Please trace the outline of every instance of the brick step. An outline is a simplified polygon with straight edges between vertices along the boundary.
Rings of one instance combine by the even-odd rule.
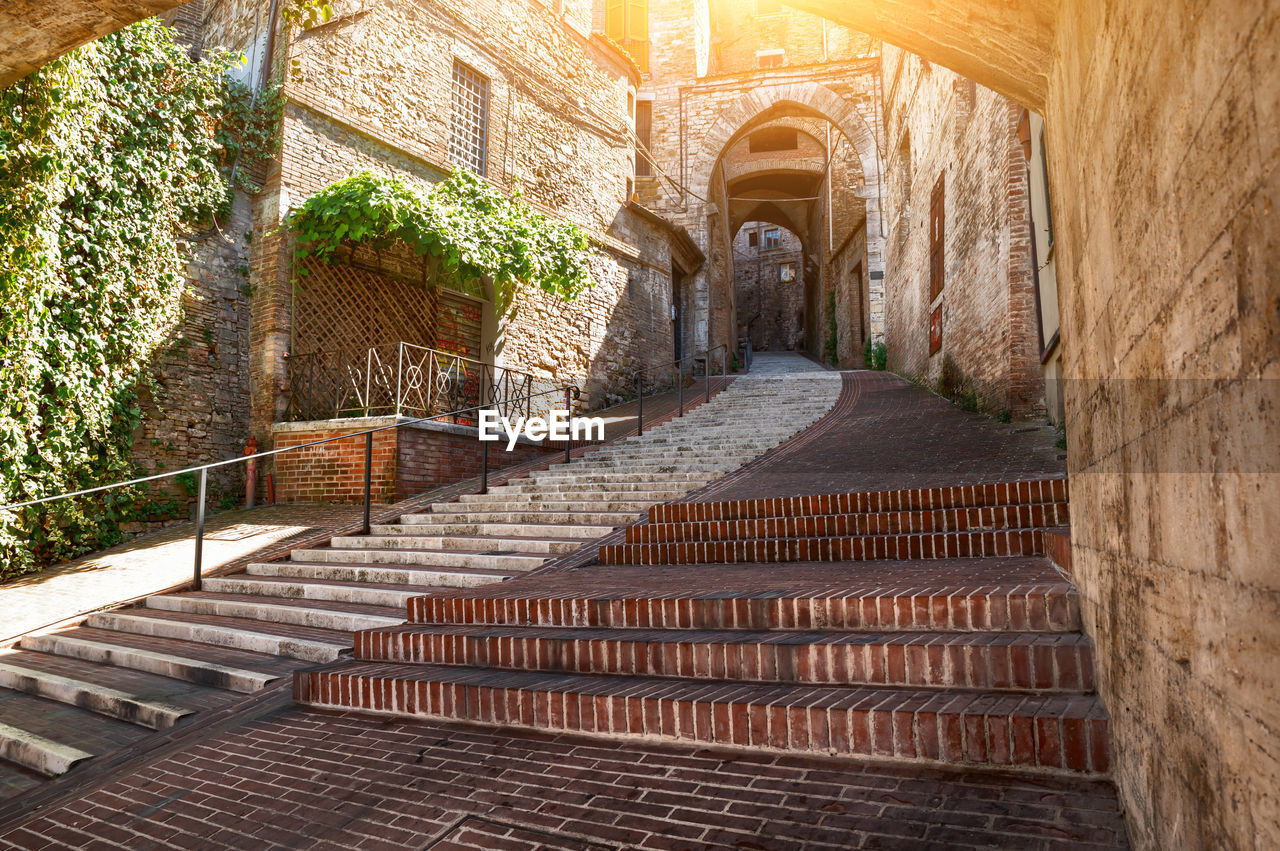
[[[1002,506],[962,509],[942,509],[873,513],[834,514],[737,520],[638,524],[627,528],[627,543],[657,543],[791,538],[839,537],[1009,529],[1053,526],[1068,523],[1068,506],[1064,503],[1045,503],[1033,505]]]
[[[1081,633],[894,633],[568,629],[516,627],[408,625],[356,633],[355,658],[367,661],[447,665],[553,672],[832,685],[880,685],[1001,690],[1090,692],[1094,689],[1092,646]]]
[[[912,559],[943,559],[1043,555],[1044,551],[1041,529],[1019,530],[810,538],[795,538],[669,543],[617,544],[601,546],[598,559],[604,564],[713,564]]]
[[[351,646],[350,632],[240,618],[203,614],[134,608],[119,612],[108,612],[91,615],[86,622],[88,626],[101,630],[177,640],[319,663],[331,661]]]
[[[961,632],[973,631],[1070,632],[1081,630],[1078,594],[1044,559],[997,559],[980,561],[868,562],[852,567],[821,563],[777,565],[727,565],[712,572],[684,566],[661,566],[641,572],[631,567],[592,568],[598,578],[544,576],[508,585],[415,598],[408,605],[409,622],[422,624],[688,629]]]
[[[314,563],[339,564],[368,564],[416,565],[438,567],[457,567],[517,571],[526,571],[534,569],[546,561],[547,554],[513,552],[480,553],[427,549],[403,549],[319,547],[305,550],[296,550],[291,553],[291,558]]]
[[[300,702],[317,707],[426,718],[440,718],[577,733],[639,736],[793,752],[868,756],[964,766],[1008,766],[1100,773],[1109,768],[1109,738],[1107,716],[1095,696],[998,694],[955,690],[941,692],[902,688],[796,686],[688,681],[641,677],[569,676],[553,673],[496,671],[464,667],[355,662],[295,674],[295,696]]]
[[[81,627],[24,637],[19,646],[23,649],[128,669],[241,693],[250,693],[291,672],[295,666],[276,657],[176,640]]]
[[[391,583],[413,587],[418,594],[425,594],[441,589],[473,587],[495,583],[523,573],[519,571],[459,568],[455,567],[443,568],[413,565],[340,564],[289,561],[269,563],[251,563],[246,570],[247,575],[270,577],[335,580],[347,582]]]
[[[464,553],[483,553],[504,552],[555,555],[572,552],[581,546],[585,539],[554,539],[506,536],[417,535],[404,531],[405,527],[395,527],[398,531],[388,534],[355,535],[332,538],[330,547],[342,549],[397,548],[439,550]]]
[[[1007,483],[871,492],[864,492],[710,502],[695,502],[656,506],[650,510],[650,521],[655,523],[751,519],[775,517],[795,517],[834,514],[869,513],[1068,502],[1068,486],[1066,478]]]

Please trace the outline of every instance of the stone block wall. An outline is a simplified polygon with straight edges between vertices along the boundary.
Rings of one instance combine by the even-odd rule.
[[[740,337],[747,336],[755,350],[793,350],[803,347],[804,327],[804,267],[799,239],[790,231],[769,223],[749,222],[738,233],[733,242],[733,268]],[[764,245],[764,231],[779,229],[781,242],[777,249],[766,249]],[[790,266],[792,277],[790,281],[782,281],[782,268]],[[760,242],[755,246],[750,245],[750,235],[755,235]]]
[[[1008,410],[1020,418],[1040,415],[1044,409],[1043,375],[1039,362],[1039,331],[1035,312],[1026,167],[1017,130],[1019,107],[1010,100],[892,46],[884,47],[885,129],[890,154],[886,184],[886,337],[890,368],[951,390],[976,392],[983,408],[993,413]],[[944,286],[936,298],[930,299],[930,212],[932,195],[941,182],[945,201]],[[940,305],[942,316],[942,346],[931,353],[930,318]]]

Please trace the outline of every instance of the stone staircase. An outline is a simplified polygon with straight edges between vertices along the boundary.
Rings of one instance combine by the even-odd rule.
[[[414,598],[408,606],[408,623],[358,633],[354,661],[295,674],[295,695],[313,706],[607,735],[654,737],[732,746],[963,765],[1102,774],[1109,769],[1109,721],[1094,691],[1092,646],[1082,633],[1076,589],[1048,560],[1038,555],[1001,553],[999,542],[1012,526],[1021,535],[1066,523],[1066,481],[1059,479],[1009,484],[655,506],[602,566],[545,572],[505,586]],[[852,560],[832,554],[803,560],[795,548],[800,541],[864,540],[864,550],[879,549],[883,537],[893,556]],[[945,534],[948,555],[912,556],[917,538]],[[778,559],[744,562],[737,547],[748,542]]]
[[[841,392],[836,374],[815,372],[780,378],[740,378],[709,402],[678,419],[509,484],[401,518],[401,523],[374,526],[369,535],[334,538],[327,547],[294,551],[288,561],[250,564],[243,574],[205,579],[202,591],[152,596],[139,606],[94,614],[78,627],[23,638],[17,648],[0,654],[0,796],[11,794],[94,755],[130,745],[152,731],[164,729],[199,711],[224,706],[305,664],[332,662],[353,646],[352,633],[401,625],[408,602],[420,596],[501,583],[637,520],[651,505],[680,497],[737,468],[806,427],[830,410]]]

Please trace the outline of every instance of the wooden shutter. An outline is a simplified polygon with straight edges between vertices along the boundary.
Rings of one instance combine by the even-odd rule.
[[[945,282],[945,173],[939,177],[932,192],[930,207],[930,303],[934,300],[943,289]]]
[[[636,121],[636,136],[645,149],[652,151],[652,101],[637,101],[635,117]],[[637,176],[652,176],[652,168],[646,151],[637,150],[635,172]]]
[[[626,37],[626,0],[606,0],[606,21],[605,30],[607,37],[618,43],[622,43]]]

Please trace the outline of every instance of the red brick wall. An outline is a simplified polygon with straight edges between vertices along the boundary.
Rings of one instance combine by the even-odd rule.
[[[430,489],[480,475],[482,463],[482,446],[474,436],[410,427],[374,432],[371,490],[374,502],[385,503],[402,500]],[[277,502],[357,502],[363,499],[365,436],[357,436],[275,456],[275,490]],[[286,448],[344,434],[353,434],[371,427],[365,422],[347,427],[322,424],[306,429],[277,429],[274,448]],[[489,464],[491,472],[543,455],[562,451],[563,447],[520,444],[508,453],[504,441],[489,446]]]

